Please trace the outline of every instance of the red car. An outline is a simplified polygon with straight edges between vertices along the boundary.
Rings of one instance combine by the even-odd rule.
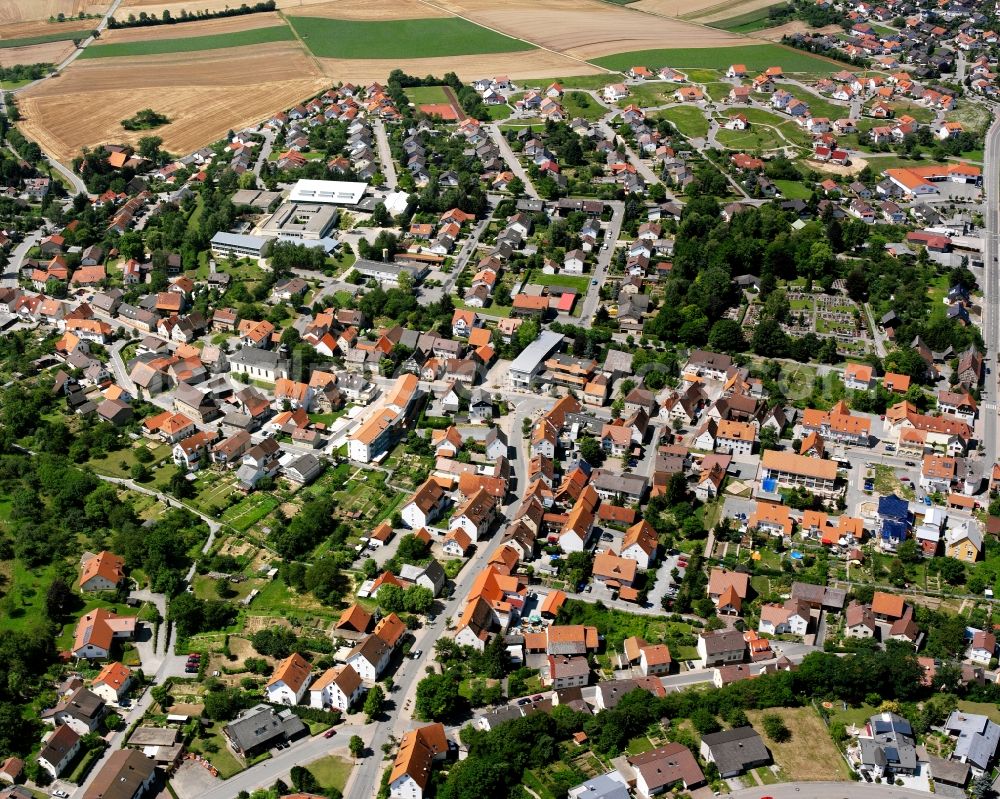
[[[328,739],[336,735],[336,731],[333,727],[324,733],[324,738]]]

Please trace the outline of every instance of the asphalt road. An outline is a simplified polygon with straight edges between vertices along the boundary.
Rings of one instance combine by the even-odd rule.
[[[994,120],[986,135],[984,150],[984,189],[986,198],[984,220],[986,226],[984,260],[984,279],[982,288],[984,293],[982,333],[986,346],[992,374],[986,376],[980,402],[983,420],[983,439],[984,459],[986,464],[995,464],[998,450],[997,440],[998,392],[997,381],[1000,376],[997,354],[1000,349],[1000,314],[998,307],[998,279],[1000,271],[997,261],[1000,250],[998,239],[1000,232],[1000,158],[1000,118]]]
[[[931,794],[921,791],[893,786],[869,784],[862,782],[808,782],[804,783],[787,783],[739,790],[722,796],[732,799],[761,799],[766,796],[775,799],[927,799]]]
[[[490,124],[485,126],[486,131],[499,148],[501,155],[515,176],[522,181],[527,195],[533,198],[538,199],[539,195],[527,172],[503,135],[495,124]]]
[[[612,218],[605,233],[605,240],[611,244],[607,249],[601,249],[598,254],[595,269],[592,275],[592,280],[597,280],[597,285],[589,285],[581,310],[580,317],[568,319],[571,323],[589,327],[593,316],[597,309],[600,301],[600,290],[607,276],[615,249],[613,245],[619,239],[624,215],[624,203],[620,201],[611,201],[607,203],[612,207]]]
[[[392,159],[389,141],[382,119],[375,119],[372,123],[372,128],[375,135],[382,174],[385,178],[385,187],[394,191],[398,184],[397,175],[394,160]]]

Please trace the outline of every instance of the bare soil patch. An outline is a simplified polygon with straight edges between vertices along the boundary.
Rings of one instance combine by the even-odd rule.
[[[81,10],[91,14],[104,13],[108,7],[109,3],[98,3],[91,0],[0,0],[0,25],[33,20],[44,20],[62,13],[68,16],[76,16]],[[6,39],[8,34],[4,33]]]
[[[215,35],[276,26],[284,23],[276,12],[268,12],[240,16],[162,26],[127,28],[110,30],[103,33],[100,40],[101,44],[170,39],[176,39]]]
[[[861,172],[868,164],[866,160],[856,156],[852,156],[850,164],[845,166],[811,160],[805,160],[804,163],[810,168],[819,172],[843,176],[852,176]]]
[[[249,126],[321,90],[330,81],[318,74],[314,63],[295,42],[275,42],[252,47],[77,62],[62,77],[44,82],[19,98],[23,133],[37,140],[44,149],[60,159],[71,160],[84,147],[94,147],[105,143],[136,142],[143,132],[125,132],[119,121],[151,105],[171,119],[171,123],[156,130],[168,152],[187,153],[221,138],[227,131]]]
[[[267,616],[248,616],[244,628],[244,633],[248,637],[263,629],[278,626],[286,627],[291,629],[293,625],[286,619],[281,617]]]
[[[657,17],[595,0],[511,0],[502,4],[475,5],[469,0],[445,0],[436,4],[481,25],[578,59],[590,59],[623,52],[672,47],[707,48],[749,44],[748,39],[723,31],[704,27],[677,20]]]
[[[774,27],[754,32],[754,36],[772,41],[780,41],[784,36],[798,33],[813,32],[817,32],[825,34],[841,32],[842,29],[836,25],[829,25],[819,29],[813,28],[801,20],[796,20]]]
[[[415,59],[319,59],[324,71],[332,80],[362,83],[375,80],[384,81],[392,70],[398,68],[409,74],[424,76],[430,74],[440,76],[451,70],[464,80],[472,80],[488,75],[505,74],[515,81],[530,78],[600,74],[606,71],[577,60],[544,50],[536,49],[522,52]]]
[[[69,55],[75,49],[72,41],[59,41],[25,47],[4,48],[0,50],[0,66],[7,67],[23,64],[47,63],[58,64]]]

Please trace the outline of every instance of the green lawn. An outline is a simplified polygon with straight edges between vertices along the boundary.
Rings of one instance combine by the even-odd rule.
[[[532,270],[528,276],[527,282],[548,286],[552,286],[566,288],[574,288],[582,295],[586,293],[590,286],[590,278],[583,276],[556,274],[551,275],[543,273],[539,270]]]
[[[85,49],[80,58],[122,57],[198,51],[257,45],[265,43],[294,40],[293,33],[285,24],[269,27],[214,35],[93,45]]]
[[[4,594],[0,601],[0,631],[23,631],[31,628],[46,618],[45,607],[46,590],[54,575],[55,570],[53,565],[29,569],[19,560],[0,562],[0,573],[4,578]]]
[[[405,93],[409,101],[417,105],[424,104],[431,104],[448,103],[450,102],[444,86],[422,86],[416,87],[406,88]]]
[[[593,63],[606,68],[624,72],[636,64],[642,64],[654,70],[664,66],[669,66],[677,69],[700,68],[725,70],[730,64],[737,63],[744,64],[750,72],[759,72],[771,66],[780,66],[789,73],[820,71],[830,71],[835,62],[801,51],[775,44],[764,44],[719,48],[663,49],[643,50],[617,54],[591,60]],[[837,63],[840,68],[851,70],[850,66]]]
[[[590,120],[599,119],[605,112],[603,107],[587,94],[576,91],[566,91],[562,99],[562,105],[569,118],[581,117]]]
[[[801,199],[806,200],[810,198],[812,194],[812,189],[803,183],[798,181],[786,180],[773,180],[774,184],[779,188],[784,198],[789,199]]]
[[[353,21],[303,16],[291,16],[289,22],[315,56],[330,58],[354,58],[377,59],[435,57],[525,51],[533,48],[525,42],[496,33],[459,18],[409,19],[389,21]]]
[[[205,757],[219,772],[219,776],[223,779],[228,779],[245,768],[229,750],[225,739],[221,731],[224,722],[213,722],[211,726],[206,729],[203,737],[193,739],[189,746],[190,750]],[[209,742],[213,742],[216,751],[209,753],[204,745]]]
[[[335,789],[342,793],[354,765],[349,761],[334,755],[329,755],[308,765],[308,769],[324,789]]]
[[[693,106],[680,106],[657,112],[655,117],[670,120],[682,135],[688,138],[704,138],[708,132],[708,122],[701,109]]]
[[[74,30],[23,38],[9,39],[0,40],[0,49],[29,46],[54,42],[86,39],[90,34],[90,29],[86,30]]]
[[[158,444],[149,446],[152,442],[142,440],[137,443],[137,446],[109,453],[99,458],[95,458],[89,461],[89,465],[96,473],[114,477],[130,477],[131,468],[138,462],[134,454],[139,447],[148,447],[154,456],[153,460],[145,465],[151,470],[157,465],[169,459],[171,455],[172,449],[168,444]]]
[[[751,126],[749,130],[734,130],[720,129],[717,134],[717,141],[725,147],[746,152],[757,150],[764,150],[782,146],[784,143],[774,133],[773,129],[766,126]]]

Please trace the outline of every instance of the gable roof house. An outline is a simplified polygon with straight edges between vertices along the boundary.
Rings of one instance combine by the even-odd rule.
[[[447,758],[450,746],[443,725],[439,723],[434,723],[409,731],[403,737],[389,776],[389,794],[392,799],[422,799],[429,782],[433,763]]]
[[[293,653],[278,664],[265,687],[268,701],[274,704],[295,705],[299,703],[304,695],[308,686],[311,674],[311,666],[299,653]]]

